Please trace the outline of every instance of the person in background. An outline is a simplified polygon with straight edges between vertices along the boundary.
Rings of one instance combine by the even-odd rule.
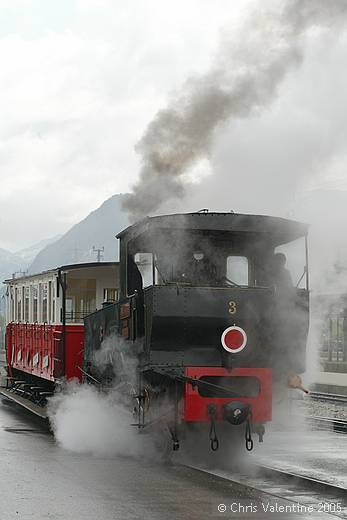
[[[195,285],[212,285],[216,283],[217,276],[217,272],[215,264],[201,251],[199,250],[194,252],[188,264],[188,269],[191,282]]]
[[[290,272],[285,266],[286,264],[286,258],[285,254],[281,253],[275,253],[273,257],[272,266],[272,279],[274,284],[276,288],[279,293],[291,292],[294,288]]]
[[[144,296],[143,279],[140,271],[136,263],[133,255],[128,255],[127,270],[127,291],[129,296],[133,296],[136,292],[137,297],[136,302],[136,309],[137,331],[138,335],[141,336],[144,334]]]

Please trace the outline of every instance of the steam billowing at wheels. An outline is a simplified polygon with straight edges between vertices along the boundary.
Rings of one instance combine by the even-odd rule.
[[[307,225],[275,217],[226,213],[210,213],[206,211],[196,213],[167,215],[143,219],[120,233],[120,264],[101,263],[66,266],[37,275],[7,281],[9,322],[7,328],[8,387],[5,394],[38,412],[65,379],[78,378],[82,383],[95,385],[102,392],[117,390],[122,402],[133,414],[133,427],[143,431],[164,430],[173,450],[177,450],[191,432],[198,438],[208,435],[205,449],[214,451],[228,443],[228,428],[243,432],[247,449],[252,450],[254,433],[262,442],[266,424],[272,420],[272,386],[300,386],[299,373],[304,373],[308,314]],[[302,251],[303,264],[297,265],[296,280],[292,278],[284,264],[288,260],[283,250],[293,245]]]

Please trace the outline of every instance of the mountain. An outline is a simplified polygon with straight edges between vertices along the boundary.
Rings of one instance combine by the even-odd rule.
[[[13,253],[7,250],[0,248],[0,284],[5,279],[11,278],[15,274],[16,276],[27,271],[29,265],[41,250],[46,246],[59,238],[59,236],[41,241],[29,247]]]
[[[14,273],[18,273],[19,271],[23,271],[27,268],[27,264],[21,257],[16,254],[4,249],[0,248],[0,277],[1,283],[5,279],[11,277]]]
[[[1,284],[5,279],[9,279],[16,273],[22,272],[26,270],[27,264],[23,262],[22,258],[11,252],[7,250],[0,248],[0,315],[4,313],[5,307],[5,300],[4,296],[6,291],[6,286]],[[0,336],[0,345],[2,340]]]
[[[58,240],[44,248],[36,257],[29,268],[29,273],[36,273],[62,265],[77,263],[97,261],[97,253],[93,251],[93,246],[100,249],[104,248],[102,255],[103,261],[114,261],[118,260],[118,245],[115,236],[121,230],[128,225],[126,213],[122,210],[122,199],[125,195],[117,194],[106,200],[99,208],[92,212],[83,220],[74,226]]]
[[[6,291],[6,287],[1,283],[6,279],[10,279],[14,276],[18,276],[26,272],[31,262],[41,249],[59,237],[43,240],[30,247],[24,249],[13,253],[7,250],[0,248],[0,314],[4,313],[5,305],[4,295]]]
[[[50,244],[60,239],[62,235],[57,235],[51,238],[42,240],[27,248],[15,252],[15,254],[18,258],[22,259],[27,266],[31,264],[40,251]]]

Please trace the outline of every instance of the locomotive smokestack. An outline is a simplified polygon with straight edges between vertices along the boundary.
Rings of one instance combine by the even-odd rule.
[[[202,159],[208,158],[211,150],[215,129],[229,119],[248,118],[274,101],[279,86],[289,71],[301,64],[304,52],[303,35],[312,27],[323,29],[337,28],[345,23],[347,11],[347,3],[343,0],[290,0],[274,3],[269,0],[260,2],[232,38],[222,42],[217,54],[218,59],[204,75],[189,79],[167,107],[159,111],[145,131],[137,146],[141,161],[141,168],[138,181],[124,203],[125,208],[133,220],[155,212],[166,200],[183,196],[185,187],[184,175]]]

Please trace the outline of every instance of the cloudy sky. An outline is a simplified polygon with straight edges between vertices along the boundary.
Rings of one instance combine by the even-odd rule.
[[[164,103],[169,92],[178,87],[187,76],[205,68],[216,45],[219,30],[226,18],[238,13],[240,6],[230,8],[228,0],[220,1],[217,10],[214,2],[199,0],[168,2],[157,0],[132,0],[125,2],[113,0],[0,0],[1,17],[0,28],[0,119],[1,229],[0,246],[12,249],[23,247],[37,240],[63,232],[114,193],[128,190],[136,178],[139,162],[133,149],[147,123]]]
[[[196,0],[169,2],[165,0],[19,0],[0,0],[0,172],[1,178],[0,247],[16,250],[66,230],[115,193],[128,191],[136,180],[140,165],[134,147],[157,112],[188,78],[203,74],[215,59],[220,39],[232,35],[251,4],[251,0]],[[305,202],[308,192],[331,189],[347,190],[346,110],[347,74],[347,30],[312,31],[306,38],[303,64],[288,73],[271,105],[249,118],[229,121],[217,130],[209,161],[202,162],[193,176],[195,182],[187,187],[187,198],[183,201],[170,201],[165,209],[195,209],[206,208],[305,216]]]

